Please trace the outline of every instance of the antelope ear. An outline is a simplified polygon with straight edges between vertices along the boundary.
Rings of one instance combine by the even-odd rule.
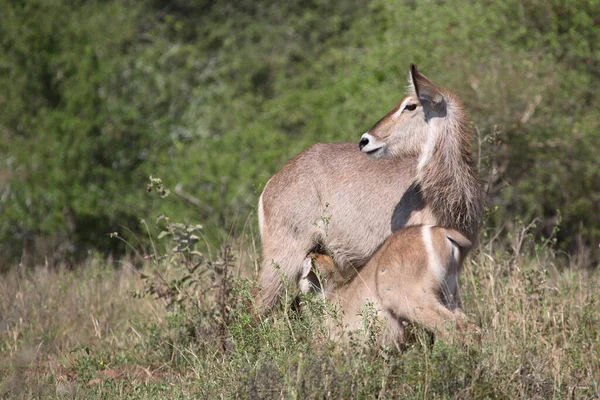
[[[307,256],[304,261],[303,263],[302,272],[301,278],[303,279],[307,278],[311,271],[312,265],[312,258],[309,256]]]
[[[409,82],[413,92],[418,96],[421,101],[427,101],[435,105],[439,104],[443,102],[443,96],[441,92],[437,86],[426,77],[417,70],[417,66],[415,64],[411,64],[410,67],[410,82]]]
[[[472,246],[472,242],[460,233],[457,231],[453,229],[446,229],[446,237],[451,241],[455,243],[456,245],[462,249],[467,249],[471,247]]]

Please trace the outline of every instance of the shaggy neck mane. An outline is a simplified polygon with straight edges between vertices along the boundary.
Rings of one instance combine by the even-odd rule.
[[[422,197],[431,208],[438,225],[454,228],[462,232],[472,240],[476,239],[483,208],[484,201],[480,182],[475,169],[470,146],[471,131],[468,127],[468,121],[461,104],[456,96],[448,92],[442,92],[446,103],[446,116],[433,129],[437,129],[437,142],[431,158],[418,172],[417,178],[420,184]]]

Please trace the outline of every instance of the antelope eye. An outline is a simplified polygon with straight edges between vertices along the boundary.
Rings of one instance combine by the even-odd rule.
[[[417,105],[415,104],[410,104],[406,105],[404,109],[406,110],[413,111],[416,109]]]

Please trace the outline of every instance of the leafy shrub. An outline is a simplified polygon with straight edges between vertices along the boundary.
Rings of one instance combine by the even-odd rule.
[[[516,218],[541,218],[539,234],[548,235],[559,212],[562,218],[559,246],[577,253],[589,246],[598,258],[600,183],[598,84],[600,80],[599,32],[595,18],[600,12],[597,2],[430,2],[294,1],[279,3],[260,1],[217,2],[78,2],[30,0],[4,3],[0,23],[1,144],[0,149],[0,239],[8,256],[19,256],[22,252],[61,257],[91,248],[123,252],[106,238],[122,224],[140,233],[137,216],[159,211],[187,223],[203,220],[207,241],[213,244],[243,231],[263,184],[287,160],[315,141],[357,141],[359,136],[403,96],[409,62],[416,62],[434,81],[457,92],[464,101],[478,136],[481,173],[488,185],[492,214],[489,222],[498,229]],[[158,205],[138,189],[149,174],[157,174],[186,199],[200,206],[193,214],[184,202]]]

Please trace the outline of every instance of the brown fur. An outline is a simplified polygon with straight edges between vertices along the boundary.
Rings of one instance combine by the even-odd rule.
[[[259,225],[263,246],[260,305],[268,310],[276,303],[282,287],[282,276],[298,283],[302,270],[302,262],[308,253],[316,250],[332,256],[341,275],[346,279],[351,279],[391,233],[406,226],[421,224],[446,226],[457,230],[473,242],[477,237],[483,205],[483,195],[470,152],[468,121],[456,96],[436,86],[411,66],[411,90],[398,106],[373,126],[367,134],[384,147],[377,154],[360,152],[356,143],[323,143],[315,144],[292,159],[268,182],[259,200]],[[398,108],[405,101],[416,107],[413,111]],[[423,157],[429,147],[431,156]]]
[[[467,319],[463,312],[454,307],[453,300],[446,289],[450,279],[454,279],[459,272],[461,256],[471,247],[471,242],[455,230],[424,226],[412,226],[398,231],[388,238],[372,258],[353,280],[346,282],[336,274],[337,269],[329,256],[311,255],[313,269],[305,271],[300,283],[304,291],[321,291],[325,297],[337,303],[343,314],[340,333],[360,329],[364,323],[362,313],[368,303],[372,303],[379,316],[386,320],[386,328],[382,336],[383,343],[398,345],[404,341],[404,322],[419,324],[441,337],[448,337],[455,327],[461,329],[465,328]],[[424,231],[429,230],[434,255],[430,254],[425,243]],[[442,274],[436,271],[436,260],[439,260],[439,270]],[[310,285],[302,284],[311,281]],[[319,279],[314,271],[318,271]]]

